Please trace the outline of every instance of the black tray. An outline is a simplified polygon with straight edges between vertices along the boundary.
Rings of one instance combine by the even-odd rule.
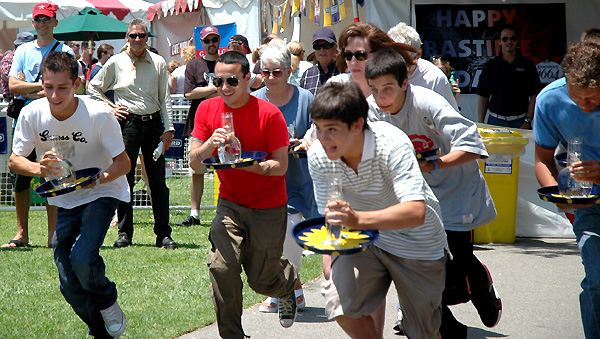
[[[442,151],[438,148],[435,149],[427,150],[426,151],[418,152],[416,154],[417,159],[420,160],[431,160],[435,159],[439,157]]]
[[[101,169],[96,167],[88,168],[75,171],[76,177],[75,184],[70,186],[59,189],[55,188],[57,181],[56,179],[46,182],[40,185],[35,189],[35,193],[36,193],[42,197],[54,197],[66,194],[82,188],[90,184],[96,180],[99,176]]]
[[[329,244],[323,244],[327,239],[327,233],[324,217],[318,217],[302,221],[293,228],[292,234],[296,242],[305,249],[321,254],[344,255],[357,253],[366,249],[369,245],[373,244],[378,237],[379,233],[375,230],[355,230],[351,229],[342,231],[342,237],[341,244],[335,247]]]
[[[302,159],[307,158],[307,151],[305,150],[299,150],[298,151],[294,151],[293,150],[292,155],[296,158]]]
[[[555,158],[558,163],[558,165],[562,167],[566,167],[567,165],[567,152],[562,152],[564,153],[559,153],[555,155]]]
[[[231,163],[221,163],[218,156],[214,156],[203,160],[202,162],[207,168],[212,169],[233,169],[247,167],[257,164],[260,162],[264,161],[267,154],[266,152],[258,151],[246,151],[241,153],[241,159],[239,162]]]
[[[586,197],[565,197],[559,194],[558,186],[549,186],[545,187],[542,187],[537,190],[539,196],[542,200],[554,203],[565,204],[582,204],[580,205],[599,204],[600,202],[600,193],[596,187],[596,186],[593,187],[590,196]]]

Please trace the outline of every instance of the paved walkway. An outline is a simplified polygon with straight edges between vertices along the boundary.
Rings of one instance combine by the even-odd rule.
[[[489,267],[503,303],[503,314],[500,323],[495,327],[490,329],[483,326],[474,307],[469,303],[451,307],[457,319],[469,326],[468,339],[497,338],[507,337],[528,339],[547,338],[583,338],[578,299],[580,288],[579,284],[584,275],[579,252],[574,239],[542,239],[518,238],[515,244],[500,244],[476,245],[475,252],[479,259]],[[304,289],[307,302],[306,310],[299,313],[295,323],[289,330],[279,326],[277,314],[263,314],[258,311],[258,305],[245,311],[242,319],[245,331],[253,339],[296,338],[348,338],[335,322],[327,319],[324,314],[324,299],[320,293],[321,279],[305,284]],[[392,288],[388,296],[386,322],[384,333],[386,339],[406,337],[395,335],[392,329],[395,322],[397,297],[395,292]],[[214,324],[180,337],[184,339],[218,338],[217,326]]]

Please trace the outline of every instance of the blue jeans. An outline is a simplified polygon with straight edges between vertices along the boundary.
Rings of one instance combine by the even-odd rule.
[[[163,238],[171,235],[172,230],[169,224],[169,189],[166,185],[165,174],[165,159],[163,155],[156,161],[153,160],[153,152],[159,144],[160,137],[163,133],[163,122],[159,119],[154,119],[147,121],[130,118],[120,122],[126,152],[131,162],[131,170],[126,176],[128,181],[132,198],[130,202],[120,202],[118,208],[118,221],[119,235],[126,235],[132,238],[134,233],[133,220],[133,196],[135,181],[135,172],[140,148],[143,155],[144,164],[149,182],[148,183],[151,193],[151,201],[155,223],[154,227],[154,231],[159,241]]]
[[[52,244],[55,262],[58,269],[61,292],[76,313],[88,326],[92,334],[97,338],[111,338],[106,331],[100,311],[112,305],[117,299],[117,292],[116,285],[105,276],[105,265],[99,253],[100,248],[103,243],[113,215],[119,200],[112,198],[100,198],[92,202],[70,209],[58,208],[56,232],[53,237]]]
[[[575,210],[574,231],[581,254],[585,272],[585,277],[581,284],[583,290],[580,295],[580,305],[585,336],[588,339],[594,338],[595,339],[600,338],[600,205],[595,205],[587,208]]]
[[[524,122],[524,118],[514,120],[510,121],[503,120],[490,116],[488,116],[487,124],[504,127],[511,128],[520,128]]]

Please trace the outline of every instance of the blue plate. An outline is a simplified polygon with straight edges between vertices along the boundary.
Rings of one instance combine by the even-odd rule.
[[[221,163],[217,155],[203,160],[202,162],[207,168],[212,169],[219,169],[217,170],[226,169],[233,169],[247,167],[257,164],[260,162],[264,161],[267,154],[266,152],[258,151],[246,151],[241,153],[241,159],[239,162],[231,163]]]
[[[343,229],[341,244],[335,247],[327,243],[328,237],[324,217],[319,217],[302,221],[293,228],[292,234],[296,242],[305,249],[318,253],[336,255],[344,255],[357,253],[366,249],[369,245],[373,244],[378,237],[378,231],[374,230],[363,230]]]
[[[439,157],[442,151],[438,148],[434,149],[428,150],[425,151],[415,153],[418,160],[423,160],[427,161],[435,159]]]
[[[580,205],[599,204],[600,202],[600,193],[598,190],[595,184],[589,197],[567,197],[563,196],[559,193],[558,186],[552,186],[542,187],[537,190],[539,196],[542,200],[554,203],[565,204],[582,204]]]
[[[46,182],[40,185],[35,189],[35,193],[36,193],[42,197],[54,197],[69,193],[82,188],[94,182],[99,176],[101,169],[96,167],[88,168],[75,171],[76,177],[75,184],[70,186],[59,189],[55,188],[57,181],[56,179]]]

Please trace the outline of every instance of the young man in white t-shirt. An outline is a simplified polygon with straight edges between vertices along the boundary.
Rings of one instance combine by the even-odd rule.
[[[119,201],[130,201],[130,196],[125,175],[130,170],[130,162],[125,149],[119,126],[109,107],[90,99],[76,98],[74,94],[81,81],[78,75],[78,65],[72,54],[55,50],[47,55],[41,67],[42,85],[45,97],[34,101],[23,109],[18,120],[13,140],[13,150],[9,162],[10,171],[23,175],[44,177],[60,175],[60,169],[49,141],[49,136],[59,136],[73,151],[68,159],[76,170],[94,167],[101,168],[99,179],[87,186],[69,193],[48,198],[48,204],[58,206],[57,224],[52,243],[55,262],[59,272],[60,290],[73,309],[89,328],[89,333],[96,337],[119,337],[125,329],[125,317],[117,302],[116,285],[105,276],[105,264],[99,253],[113,215]],[[26,158],[35,149],[37,153],[37,163]]]
[[[354,338],[383,337],[384,315],[382,305],[392,280],[401,302],[405,307],[406,335],[412,338],[438,338],[442,315],[441,301],[444,287],[446,238],[443,228],[438,201],[421,174],[411,142],[405,134],[389,124],[383,122],[367,123],[368,105],[362,91],[354,82],[343,83],[329,82],[319,90],[310,108],[312,118],[317,130],[317,139],[308,151],[309,167],[319,211],[331,224],[341,224],[350,229],[379,230],[379,238],[363,252],[333,257],[330,283],[325,286],[326,314],[335,319],[348,335]],[[327,201],[327,181],[332,174],[342,179],[342,200]]]

